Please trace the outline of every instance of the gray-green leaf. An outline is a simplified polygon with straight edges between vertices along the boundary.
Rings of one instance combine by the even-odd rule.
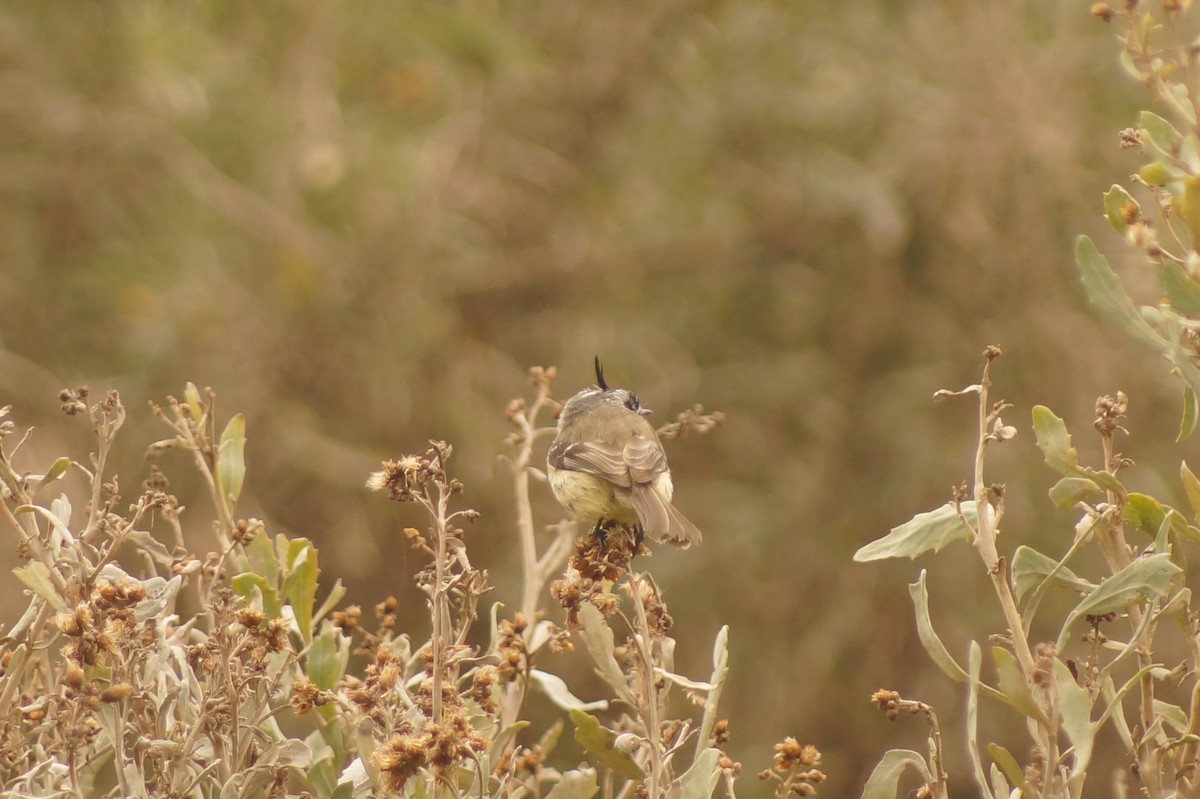
[[[861,547],[853,556],[854,561],[865,562],[896,557],[908,557],[913,559],[928,551],[936,552],[951,542],[957,540],[971,540],[973,534],[970,526],[978,526],[975,501],[963,501],[957,509],[953,503],[948,503],[932,511],[918,514],[909,521],[892,529],[887,535]]]

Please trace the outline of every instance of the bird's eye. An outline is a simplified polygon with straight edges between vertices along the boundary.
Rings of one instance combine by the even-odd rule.
[[[638,398],[636,394],[630,393],[626,397],[625,406],[629,409],[636,412],[639,411],[640,405]]]

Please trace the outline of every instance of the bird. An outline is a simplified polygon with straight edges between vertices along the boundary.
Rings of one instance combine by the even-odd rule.
[[[579,522],[593,525],[592,534],[603,539],[606,530],[614,524],[632,526],[639,542],[644,534],[655,542],[672,544],[686,548],[701,541],[701,533],[672,503],[673,485],[666,454],[655,430],[646,417],[651,413],[631,390],[608,387],[598,355],[595,359],[596,385],[579,391],[565,402],[558,417],[556,435],[547,455],[548,481],[558,502]]]

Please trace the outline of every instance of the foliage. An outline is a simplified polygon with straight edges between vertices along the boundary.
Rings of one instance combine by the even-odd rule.
[[[1116,184],[1103,196],[1104,217],[1157,275],[1162,299],[1156,305],[1135,306],[1117,275],[1089,238],[1081,235],[1076,246],[1076,259],[1085,287],[1094,304],[1137,341],[1162,355],[1183,383],[1183,412],[1179,441],[1195,432],[1200,406],[1200,335],[1200,180],[1200,88],[1195,79],[1197,60],[1194,41],[1188,39],[1187,29],[1196,25],[1186,14],[1191,3],[1167,3],[1160,9],[1129,4],[1119,10],[1100,2],[1093,7],[1093,14],[1120,27],[1121,63],[1127,73],[1137,79],[1168,117],[1142,110],[1135,125],[1121,131],[1120,146],[1139,152],[1144,165],[1129,177],[1130,189]],[[1134,195],[1143,197],[1147,211]]]
[[[966,534],[953,536],[968,541],[979,553],[1007,625],[1004,634],[970,642],[966,668],[950,653],[932,626],[924,571],[911,589],[921,641],[930,657],[946,676],[967,686],[966,729],[974,782],[984,797],[1078,797],[1083,793],[1097,736],[1110,726],[1120,736],[1134,768],[1117,770],[1117,782],[1124,796],[1143,790],[1148,797],[1191,796],[1200,780],[1196,730],[1200,727],[1200,707],[1194,699],[1184,708],[1163,700],[1164,693],[1200,697],[1200,652],[1193,645],[1198,615],[1191,605],[1184,543],[1200,543],[1200,528],[1188,523],[1185,514],[1149,496],[1128,490],[1120,473],[1132,463],[1115,449],[1129,406],[1124,393],[1098,399],[1094,423],[1105,457],[1098,467],[1082,466],[1064,421],[1042,405],[1032,409],[1032,428],[1047,465],[1062,477],[1049,490],[1050,499],[1079,513],[1073,535],[1062,539],[1059,554],[1046,554],[1025,545],[1002,555],[997,543],[1005,510],[1005,487],[985,480],[985,458],[990,449],[1016,437],[1016,428],[1003,423],[1000,414],[1012,406],[989,400],[992,364],[1001,351],[991,346],[985,352],[981,381],[965,390],[938,395],[975,395],[978,401],[978,440],[971,491],[964,482],[949,502]],[[943,762],[941,737],[933,707],[884,689],[871,697],[892,720],[902,712],[925,714],[931,725],[929,756],[901,749],[888,752],[867,783],[863,798],[895,797],[904,771],[917,772],[925,795],[942,799],[951,795]],[[921,514],[855,554],[858,561],[919,555],[945,544],[946,511]],[[992,742],[985,747],[990,763],[985,767],[978,739],[978,722],[983,696],[1025,718],[1032,754],[1024,766],[1007,748]],[[1043,599],[1053,591],[1076,597],[1056,625],[1059,631],[1054,641],[1039,641],[1031,634]],[[1200,485],[1185,464],[1180,474],[1192,498],[1189,516],[1200,524]],[[1089,580],[1079,568],[1089,550],[1100,550],[1107,572]],[[1190,652],[1190,666],[1169,668],[1160,652],[1181,645]],[[990,654],[993,682],[983,677],[984,646]]]
[[[86,388],[61,392],[62,410],[90,422],[97,441],[89,466],[64,456],[40,473],[22,472],[13,464],[27,438],[3,418],[0,454],[1,514],[28,562],[14,571],[28,590],[29,605],[0,641],[0,786],[17,796],[367,797],[380,795],[578,798],[638,795],[703,799],[719,789],[731,796],[740,767],[723,752],[730,733],[717,705],[728,676],[726,627],[713,644],[713,673],[698,681],[675,672],[671,617],[651,574],[633,569],[633,557],[648,554],[629,529],[615,528],[603,543],[590,537],[574,541],[574,524],[558,523],[548,546],[539,545],[528,496],[535,445],[554,429],[538,426],[539,417],[557,406],[550,395],[553,370],[533,369],[534,400],[510,403],[512,466],[526,579],[519,608],[506,617],[500,601],[481,611],[481,599],[491,591],[486,571],[472,565],[466,541],[480,514],[458,506],[465,486],[450,473],[452,447],[436,440],[421,454],[385,461],[366,485],[422,510],[427,527],[403,529],[406,544],[427,562],[415,578],[428,608],[428,638],[396,629],[398,602],[389,596],[375,607],[375,631],[367,631],[360,607],[338,607],[346,591],[339,580],[322,596],[317,551],[308,539],[269,533],[264,522],[235,516],[246,474],[246,421],[238,414],[218,428],[214,394],[188,385],[183,397],[153,411],[172,433],[148,450],[157,461],[174,449],[188,454],[208,485],[214,510],[212,551],[200,559],[164,472],[154,463],[141,493],[123,513],[118,479],[106,472],[106,460],[127,414],[115,390],[96,402]],[[551,765],[564,720],[535,733],[522,715],[530,690],[542,692],[569,719],[586,760],[564,771]],[[812,795],[820,753],[790,739],[777,747],[775,776],[782,794]],[[581,640],[612,698],[582,701],[554,671],[555,654],[573,649]],[[695,408],[663,428],[666,436],[710,429],[720,417]],[[87,496],[79,513],[66,492],[53,497],[50,487],[70,473],[83,475]],[[551,594],[567,612],[567,629],[551,621],[543,604]],[[472,632],[482,624],[488,644],[472,644]]]

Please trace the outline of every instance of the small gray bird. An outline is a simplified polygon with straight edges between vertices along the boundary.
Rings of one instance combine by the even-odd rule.
[[[611,522],[633,525],[656,542],[667,542],[685,547],[701,541],[701,532],[672,505],[673,486],[664,450],[653,427],[645,417],[650,413],[632,392],[607,386],[598,356],[595,361],[597,385],[580,391],[565,403],[558,419],[557,434],[547,457],[549,482],[558,501],[577,521],[594,525],[592,534],[601,534]]]

